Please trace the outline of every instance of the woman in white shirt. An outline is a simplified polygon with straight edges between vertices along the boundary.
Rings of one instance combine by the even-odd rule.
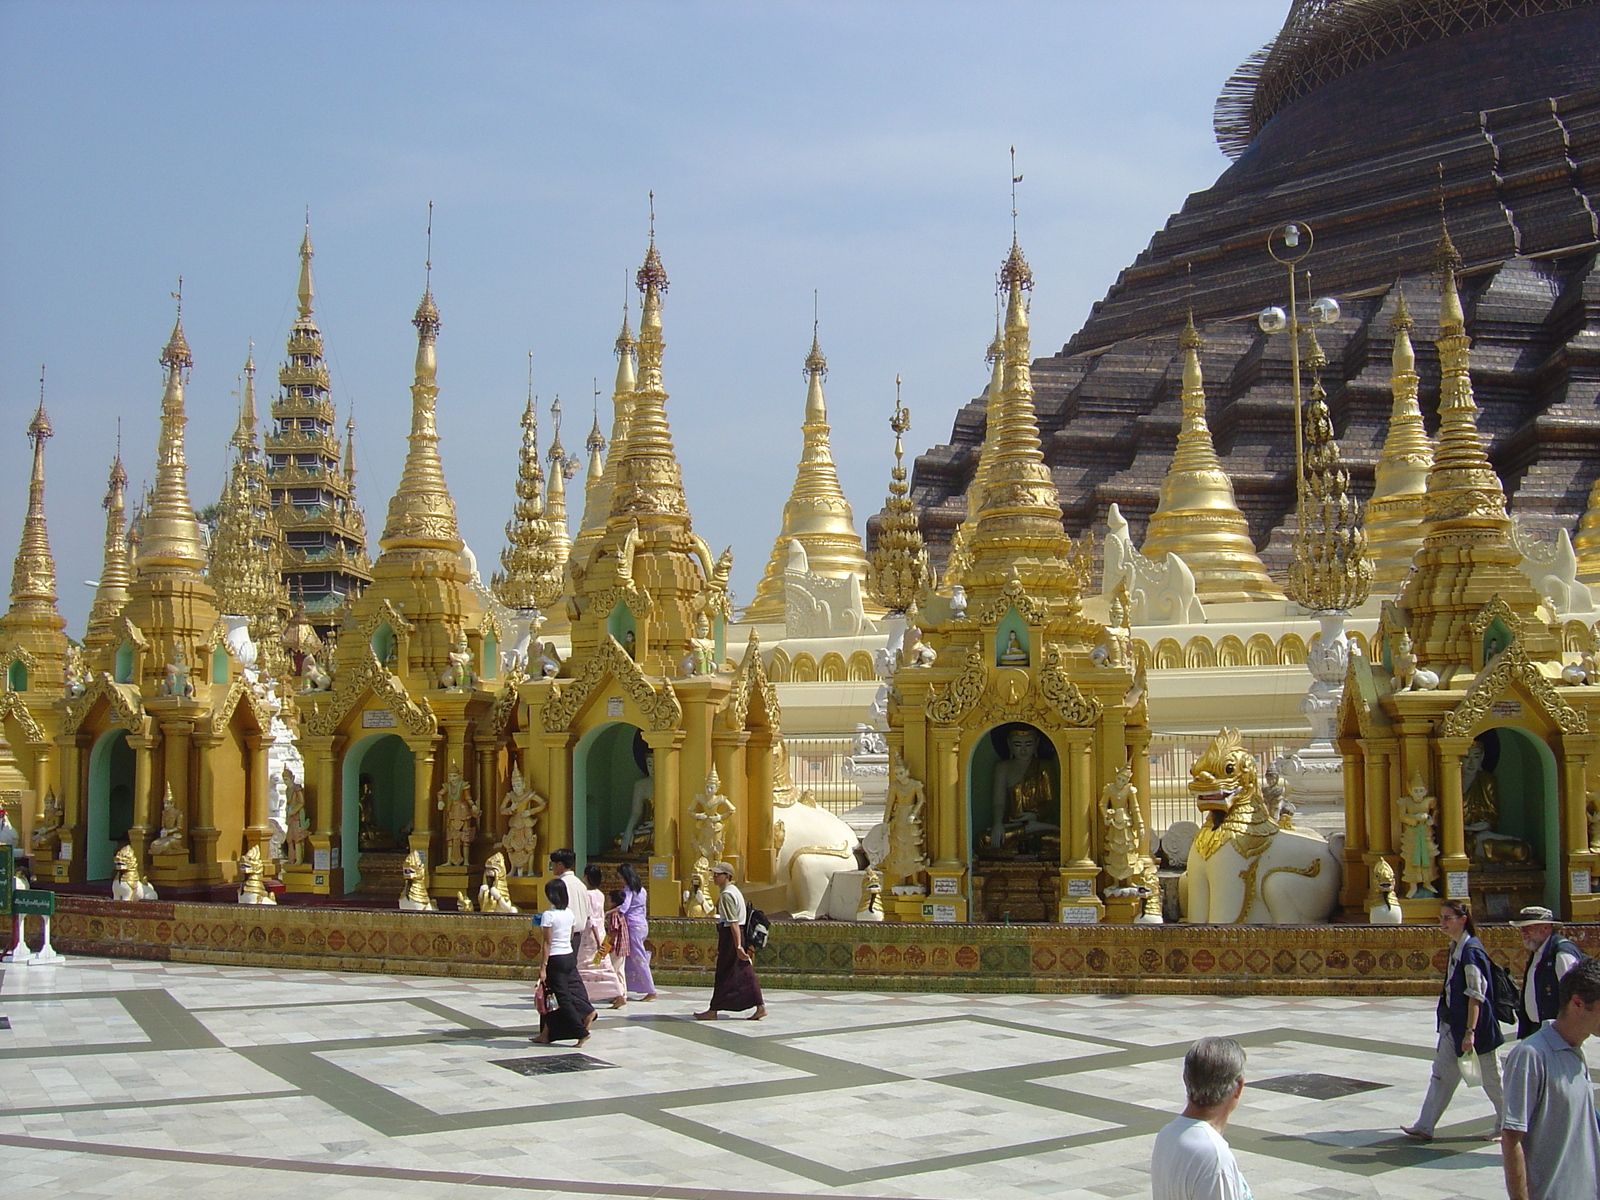
[[[546,882],[545,893],[550,907],[539,917],[543,935],[543,957],[540,965],[539,982],[544,994],[546,1011],[540,1015],[540,1033],[531,1040],[541,1045],[557,1040],[576,1039],[578,1047],[586,1043],[595,1013],[579,977],[575,949],[575,917],[568,905],[568,889],[559,877]]]

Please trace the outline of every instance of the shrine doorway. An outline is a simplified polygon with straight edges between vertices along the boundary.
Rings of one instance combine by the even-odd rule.
[[[1521,726],[1503,725],[1484,730],[1474,741],[1484,749],[1482,771],[1493,780],[1498,813],[1492,831],[1531,848],[1531,863],[1482,863],[1474,853],[1471,877],[1475,916],[1491,921],[1505,921],[1526,905],[1539,904],[1560,912],[1560,778],[1554,753],[1544,740]]]
[[[967,765],[967,810],[976,920],[1027,922],[1055,920],[1060,862],[1061,777],[1059,756],[1048,734],[1029,723],[1009,722],[990,728],[975,742]],[[1030,757],[1018,789],[1011,789],[1028,813],[1007,814],[1009,795],[996,799],[997,783],[1020,755]],[[1000,845],[993,844],[997,824],[1000,828]]]
[[[400,736],[389,733],[373,733],[356,742],[345,754],[342,770],[340,828],[345,891],[381,891],[398,886],[399,870],[408,846],[407,838],[414,824],[415,764],[413,752]],[[362,810],[364,802],[370,813],[367,830],[363,830]]]
[[[647,860],[652,850],[653,836],[648,833],[637,836],[630,849],[624,853],[617,841],[627,827],[637,783],[646,777],[650,752],[637,725],[615,720],[591,729],[580,739],[573,753],[573,848],[580,866],[592,859]],[[647,809],[647,820],[656,815]]]
[[[134,817],[134,795],[136,776],[136,755],[124,729],[112,729],[100,735],[90,753],[88,779],[86,846],[86,878],[90,881],[108,880],[112,877],[114,854],[127,839]]]

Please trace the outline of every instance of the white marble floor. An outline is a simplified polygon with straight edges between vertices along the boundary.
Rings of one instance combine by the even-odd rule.
[[[0,1195],[166,1200],[184,1194],[225,1197],[315,1185],[318,1198],[699,1197],[1115,1198],[1148,1196],[1150,1142],[1182,1102],[1180,1059],[1194,1037],[1223,1032],[1245,1043],[1253,1086],[1304,1074],[1321,1077],[1290,1093],[1251,1086],[1228,1134],[1257,1197],[1408,1200],[1503,1196],[1497,1146],[1481,1141],[1492,1114],[1480,1091],[1459,1094],[1432,1146],[1413,1146],[1397,1133],[1419,1107],[1432,1046],[1432,1001],[1411,999],[957,996],[770,991],[767,1021],[693,1022],[704,991],[664,991],[657,1001],[603,1011],[584,1050],[530,1046],[534,1018],[527,984],[76,959],[58,968],[4,968],[0,984]]]

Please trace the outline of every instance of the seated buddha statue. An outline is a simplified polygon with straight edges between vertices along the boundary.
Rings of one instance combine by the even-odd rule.
[[[1029,657],[1027,652],[1021,644],[1017,633],[1014,629],[1009,631],[1007,641],[999,657],[999,664],[1003,666],[1016,666],[1025,667],[1029,665]]]
[[[1054,782],[1045,763],[1039,757],[1041,735],[1034,729],[1018,725],[1005,734],[1007,756],[995,765],[992,798],[994,821],[990,834],[990,848],[1018,849],[1023,842],[1048,840],[1058,843],[1060,828],[1045,818],[1055,815],[1057,804]]]
[[[1528,842],[1496,830],[1499,814],[1497,781],[1492,771],[1485,768],[1486,747],[1482,741],[1474,741],[1462,761],[1463,825],[1467,852],[1473,861],[1485,865],[1509,865],[1532,864],[1534,860],[1533,848]]]

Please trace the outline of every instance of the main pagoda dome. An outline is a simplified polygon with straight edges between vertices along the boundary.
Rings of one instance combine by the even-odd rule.
[[[1216,448],[1263,562],[1281,580],[1286,572],[1293,517],[1293,414],[1287,337],[1261,334],[1254,317],[1264,305],[1285,303],[1283,269],[1266,254],[1266,234],[1288,220],[1308,222],[1317,234],[1311,268],[1317,291],[1339,297],[1344,317],[1318,334],[1329,360],[1321,378],[1353,488],[1368,496],[1391,408],[1392,319],[1402,290],[1419,331],[1419,400],[1430,431],[1436,426],[1439,372],[1430,332],[1438,325],[1439,285],[1434,265],[1442,199],[1464,266],[1460,279],[1482,432],[1515,514],[1526,526],[1576,530],[1600,468],[1600,6],[1590,0],[1295,0],[1281,32],[1227,81],[1214,115],[1219,144],[1234,161],[1209,189],[1193,194],[1120,277],[1060,352],[1033,362],[1040,432],[1069,532],[1103,526],[1112,502],[1127,516],[1137,540],[1156,505],[1183,417],[1180,336],[1191,308],[1204,337],[1204,371]],[[975,399],[958,412],[950,440],[917,458],[912,492],[930,548],[941,558],[962,519],[984,434],[985,404]]]

